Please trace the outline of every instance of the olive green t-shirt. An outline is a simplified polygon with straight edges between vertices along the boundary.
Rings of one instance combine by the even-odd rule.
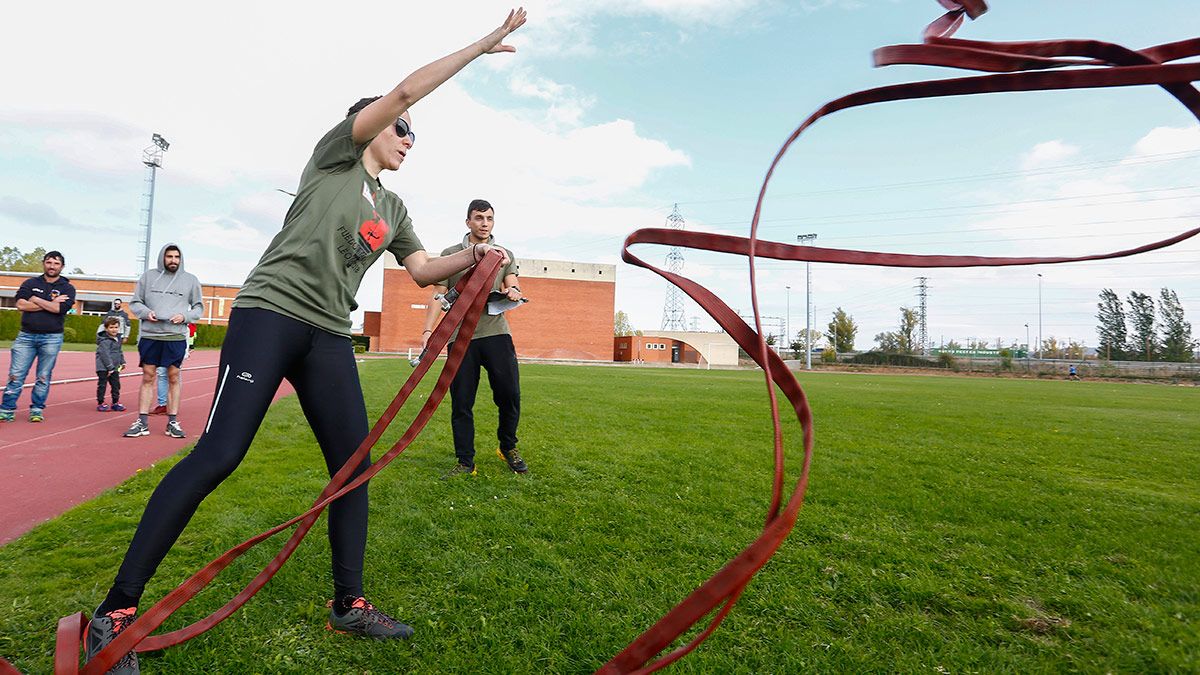
[[[484,309],[471,340],[498,335],[510,334],[510,329],[504,313],[497,315],[488,315],[485,303]],[[512,252],[508,247],[504,247],[510,258],[509,263],[498,270],[490,291],[501,291],[503,279],[510,274],[517,275],[517,262]],[[446,256],[459,252],[469,246],[467,235],[461,243],[448,247],[442,251],[441,255]],[[453,288],[468,270],[464,270],[439,283],[448,288]],[[452,342],[457,338],[458,332],[457,327],[449,340]],[[494,237],[489,237],[488,244],[494,244]]]
[[[350,336],[350,312],[357,309],[355,298],[365,272],[387,249],[400,261],[423,248],[414,231],[406,208],[401,199],[368,174],[361,160],[366,145],[355,146],[351,135],[355,114],[340,122],[320,140],[302,174],[298,192],[286,216],[284,224],[246,280],[232,306],[264,308],[289,316],[334,334]]]

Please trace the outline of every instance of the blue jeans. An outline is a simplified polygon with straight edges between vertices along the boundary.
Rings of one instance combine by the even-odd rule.
[[[16,337],[10,350],[10,365],[9,376],[0,405],[0,411],[15,412],[19,396],[35,357],[37,358],[36,380],[32,393],[30,411],[41,412],[45,405],[48,394],[52,372],[63,343],[63,333],[37,334],[20,331]]]
[[[166,367],[156,367],[157,389],[157,405],[162,406],[166,406],[168,401],[168,392],[169,380]]]

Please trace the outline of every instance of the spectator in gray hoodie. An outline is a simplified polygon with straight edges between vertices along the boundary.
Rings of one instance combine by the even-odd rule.
[[[184,270],[182,252],[176,244],[168,243],[161,250],[156,268],[145,272],[137,281],[129,306],[132,313],[141,320],[138,345],[142,378],[139,396],[139,417],[125,433],[125,438],[149,435],[148,415],[155,401],[156,367],[166,367],[169,382],[167,408],[168,418],[166,435],[176,438],[186,437],[177,419],[180,396],[180,367],[186,352],[188,323],[198,321],[203,314],[202,292],[198,278]]]

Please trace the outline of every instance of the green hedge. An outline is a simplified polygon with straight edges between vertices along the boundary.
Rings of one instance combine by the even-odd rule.
[[[69,342],[94,342],[96,333],[103,317],[90,315],[77,315],[71,314],[66,317],[64,325],[64,339]],[[20,329],[21,312],[17,310],[5,310],[0,312],[0,340],[14,340]]]
[[[15,310],[6,310],[0,311],[0,340],[14,340],[20,328],[20,319],[21,311]]]
[[[221,347],[227,331],[227,326],[223,324],[197,324],[197,330],[193,347]]]
[[[865,365],[881,365],[915,367],[949,367],[947,364],[913,355],[876,352],[864,352],[846,360],[845,363]]]
[[[64,338],[66,342],[85,343],[93,342],[104,317],[95,315],[78,315],[72,314],[67,316],[64,326]],[[223,343],[227,329],[226,325],[212,324],[198,324],[194,347],[220,347]],[[14,340],[20,329],[21,312],[17,310],[2,310],[0,314],[0,340]],[[135,319],[130,322],[129,344],[136,343],[141,322]]]

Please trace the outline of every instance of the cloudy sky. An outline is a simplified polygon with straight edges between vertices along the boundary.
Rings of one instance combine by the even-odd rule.
[[[528,2],[529,23],[509,41],[519,52],[482,58],[412,110],[418,143],[402,168],[382,180],[405,199],[426,248],[436,251],[461,237],[465,203],[482,196],[497,205],[497,236],[520,256],[618,264],[617,304],[640,329],[658,329],[666,288],[661,279],[618,262],[620,242],[634,228],[660,226],[677,203],[689,229],[745,234],[761,178],[778,146],[804,117],[827,100],[870,86],[953,75],[942,68],[871,68],[870,51],[881,45],[915,41],[940,10],[934,0],[615,0],[603,3],[561,0]],[[358,97],[386,92],[414,68],[483,36],[502,20],[509,6],[494,2],[318,3],[309,2],[89,3],[20,3],[7,9],[0,94],[0,244],[55,247],[88,273],[133,276],[137,268],[145,169],[140,160],[153,132],[172,142],[157,181],[153,250],[168,239],[183,244],[189,268],[207,282],[240,284],[280,225],[299,175],[315,142]],[[760,235],[783,242],[816,232],[818,245],[883,251],[996,255],[1072,255],[1130,247],[1193,227],[1200,218],[1200,130],[1184,109],[1161,91],[1146,89],[999,95],[890,104],[845,112],[822,121],[796,144],[772,182]],[[933,341],[978,338],[1025,341],[1025,324],[1038,333],[1038,272],[1042,272],[1042,333],[1094,344],[1097,292],[1176,289],[1191,320],[1200,328],[1200,243],[1187,242],[1169,250],[1113,263],[965,271],[929,270],[929,333]],[[1193,37],[1200,15],[1194,0],[1137,3],[995,1],[989,14],[959,30],[959,37],[982,39],[1100,38],[1136,48]],[[860,323],[859,348],[896,325],[900,307],[916,305],[915,270],[814,265],[812,295],[818,322],[840,305]],[[766,262],[758,275],[763,313],[797,330],[804,325],[804,264]],[[685,252],[685,273],[716,290],[735,308],[750,310],[745,262],[728,256]],[[363,308],[378,309],[382,274],[376,268],[359,294]],[[689,302],[687,312],[701,330],[715,325]],[[645,248],[641,255],[662,262],[667,251]]]

